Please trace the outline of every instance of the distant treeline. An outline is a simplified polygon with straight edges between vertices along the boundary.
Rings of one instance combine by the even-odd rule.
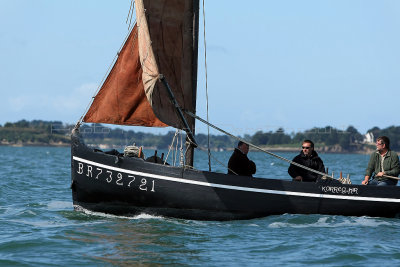
[[[35,120],[31,121],[21,120],[14,123],[6,122],[3,127],[0,124],[0,144],[7,145],[51,145],[60,144],[58,145],[67,144],[70,142],[70,138],[64,133],[52,132],[52,125],[60,125],[63,127],[69,127],[66,125],[63,126],[62,122],[58,121],[49,121]]]
[[[365,141],[365,136],[352,126],[348,127],[345,131],[329,126],[322,128],[313,128],[303,132],[291,133],[287,133],[281,128],[276,131],[271,131],[267,132],[259,131],[252,135],[247,134],[241,137],[258,146],[272,146],[298,147],[302,140],[306,139],[310,139],[319,146],[338,147],[346,151],[360,150],[364,146],[368,146]],[[64,124],[59,121],[49,121],[35,120],[31,121],[21,120],[14,123],[7,122],[4,126],[0,126],[0,140],[2,144],[67,144],[70,142],[69,136],[74,125]],[[139,132],[117,128],[112,128],[99,124],[86,124],[80,127],[80,131],[87,143],[123,146],[135,143],[145,147],[168,148],[174,136],[175,132],[171,131],[166,134],[158,134]],[[368,130],[367,133],[372,133],[374,138],[383,135],[389,136],[391,143],[392,150],[400,151],[400,126],[391,126],[384,129],[374,127]],[[231,148],[235,146],[237,142],[235,139],[224,135],[210,135],[210,149],[220,149]],[[196,140],[200,147],[207,147],[208,141],[207,134],[196,134]]]

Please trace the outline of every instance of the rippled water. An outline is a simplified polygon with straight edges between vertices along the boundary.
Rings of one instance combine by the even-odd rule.
[[[212,222],[182,220],[150,216],[145,214],[132,218],[120,217],[88,212],[73,211],[70,188],[70,148],[36,147],[0,147],[0,266],[107,266],[152,265],[202,265],[211,266],[274,265],[297,266],[313,265],[340,266],[396,266],[400,264],[400,255],[397,238],[400,234],[400,221],[396,219],[315,215],[291,215],[287,214],[251,220],[222,222]],[[360,183],[369,157],[365,155],[322,154],[322,158],[331,171],[350,173],[353,183]],[[263,154],[251,152],[249,156],[257,163],[257,176],[287,178],[287,163]],[[197,168],[208,169],[206,152],[199,152],[196,156]],[[218,161],[227,162],[231,152],[213,152]],[[213,165],[213,170],[225,172],[226,168],[219,165]],[[295,153],[278,153],[282,156],[292,158]],[[147,157],[153,152],[147,151]]]

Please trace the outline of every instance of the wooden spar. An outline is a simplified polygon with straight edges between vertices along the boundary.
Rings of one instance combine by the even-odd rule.
[[[141,158],[142,156],[142,147],[139,148],[138,157]]]
[[[199,24],[199,0],[193,0],[193,41],[192,64],[192,105],[196,110],[197,88],[197,83],[198,61],[198,46]],[[187,166],[193,166],[194,158],[194,148],[187,135],[186,142],[187,152],[185,156],[185,161]],[[188,122],[191,129],[193,135],[195,135],[195,119],[189,116]]]
[[[196,142],[193,134],[184,116],[181,108],[177,102],[173,93],[168,83],[163,75],[161,73],[160,78],[160,79],[164,85],[173,104],[176,110],[178,116],[181,120],[184,126],[184,130],[185,130],[188,136],[189,139],[190,137],[191,142],[194,147],[197,147],[197,142]]]
[[[351,174],[347,174],[347,179],[346,180],[347,184],[351,184],[350,175]]]

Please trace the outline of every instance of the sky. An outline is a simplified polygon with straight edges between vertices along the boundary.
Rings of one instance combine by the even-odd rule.
[[[383,128],[393,125],[400,126],[400,92],[399,88],[400,68],[400,1],[394,0],[284,0],[280,1],[264,0],[247,1],[205,0],[205,11],[209,117],[210,122],[236,135],[253,134],[257,131],[274,131],[282,126],[286,133],[303,131],[315,127],[332,126],[344,131],[350,124],[363,133],[375,126]],[[104,0],[34,0],[0,0],[0,124],[26,119],[57,120],[66,123],[75,123],[84,112],[120,47],[128,31],[127,17],[131,0],[108,1]],[[201,2],[197,114],[206,119],[206,106],[202,1]],[[200,122],[196,123],[196,132],[206,133],[208,128]],[[139,127],[143,132],[150,129]]]

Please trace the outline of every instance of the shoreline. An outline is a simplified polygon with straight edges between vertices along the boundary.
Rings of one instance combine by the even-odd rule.
[[[364,148],[366,149],[352,150],[347,150],[340,148],[342,147],[333,146],[331,147],[325,146],[323,147],[316,147],[315,150],[318,154],[366,154],[366,155],[370,154],[375,151],[374,149]],[[301,149],[300,148],[286,147],[261,147],[264,149],[273,152],[287,152],[300,153]],[[251,151],[258,151],[255,149],[251,149]]]
[[[323,147],[316,147],[316,152],[320,154],[370,154],[376,150],[371,149],[355,150],[351,151],[340,149],[336,146],[330,147],[325,146]],[[0,143],[0,146],[7,147],[69,147],[71,143],[63,143],[58,143],[18,143],[14,144]],[[288,147],[281,146],[277,147],[271,147],[263,146],[261,148],[271,152],[281,152],[298,153],[302,150],[300,148]],[[117,148],[121,149],[123,147],[115,147],[104,144],[99,144],[95,146],[101,149],[117,149]],[[220,148],[218,149],[210,149],[214,152],[233,151],[234,148]],[[148,150],[154,150],[161,149],[163,148],[147,147],[142,148]],[[250,152],[263,152],[253,148],[250,148]]]
[[[0,146],[7,147],[69,147],[70,145],[70,143],[58,143],[54,144],[42,143],[25,143],[19,144],[21,143],[13,144],[8,144],[0,143]]]

